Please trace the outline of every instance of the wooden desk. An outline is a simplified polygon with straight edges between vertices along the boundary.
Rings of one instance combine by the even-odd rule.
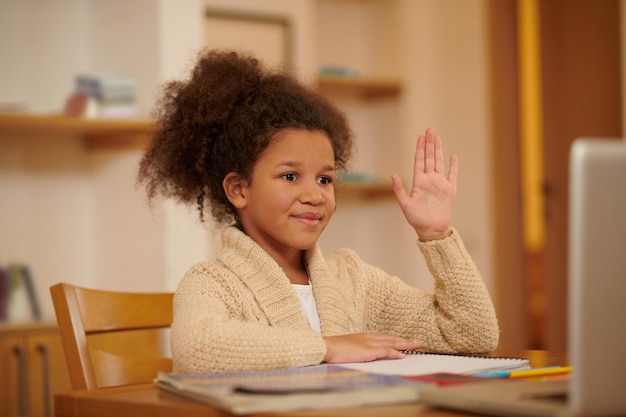
[[[155,384],[146,384],[60,394],[55,397],[55,417],[123,417],[127,416],[140,417],[205,417],[232,416],[229,413],[161,391]],[[399,416],[446,417],[461,416],[465,414],[448,411],[431,409],[417,403],[401,404],[294,412],[253,414],[255,416],[308,417],[312,416],[327,417],[370,417],[381,416],[390,417]],[[541,351],[528,351],[520,354],[510,354],[505,356],[524,356],[529,358],[532,367],[568,364],[566,355]]]

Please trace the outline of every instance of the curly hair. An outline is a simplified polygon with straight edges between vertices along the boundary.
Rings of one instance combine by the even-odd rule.
[[[236,211],[226,196],[221,183],[228,173],[235,172],[249,180],[256,162],[277,132],[287,128],[298,128],[325,132],[333,145],[336,170],[344,170],[352,152],[353,134],[344,114],[322,95],[303,85],[288,73],[267,70],[253,57],[231,52],[211,50],[201,54],[188,80],[167,82],[155,108],[157,130],[150,145],[140,161],[138,183],[144,184],[150,202],[158,195],[174,199],[186,204],[198,204],[200,220],[204,219],[205,200],[208,200],[212,215],[218,224],[239,223]]]

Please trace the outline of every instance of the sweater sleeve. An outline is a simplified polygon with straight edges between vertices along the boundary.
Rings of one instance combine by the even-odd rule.
[[[174,297],[174,316],[170,337],[174,371],[181,373],[238,370],[266,369],[317,364],[321,362],[326,352],[326,347],[320,334],[306,326],[270,326],[251,295],[236,281],[230,282],[222,276],[226,273],[213,265],[203,264],[191,269],[180,282]]]
[[[434,292],[428,292],[408,285],[398,278],[390,276],[375,267],[368,267],[368,274],[371,279],[368,285],[368,297],[370,301],[369,323],[371,332],[389,332],[420,341],[423,350],[438,352],[459,353],[474,353],[491,351],[497,347],[499,331],[494,307],[484,282],[473,261],[465,248],[457,231],[453,230],[451,236],[438,241],[418,242],[419,247],[434,278]]]

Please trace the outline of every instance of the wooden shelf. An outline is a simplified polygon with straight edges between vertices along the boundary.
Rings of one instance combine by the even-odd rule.
[[[11,322],[5,321],[0,323],[0,336],[4,333],[22,331],[49,330],[53,330],[58,328],[56,322],[42,321],[35,321],[15,322]]]
[[[143,149],[149,141],[156,127],[152,121],[139,119],[87,119],[58,116],[34,115],[19,113],[0,113],[0,136],[11,135],[22,136],[56,137],[73,137],[81,139],[89,150],[102,149]]]
[[[369,201],[376,200],[391,199],[395,197],[391,183],[366,183],[344,182],[340,182],[336,190],[336,199],[343,201]]]
[[[395,79],[375,78],[360,78],[338,77],[322,76],[317,79],[317,88],[322,94],[336,96],[353,96],[363,100],[373,100],[387,98],[397,98],[402,91],[402,86],[399,80]]]
[[[91,150],[104,149],[143,149],[149,143],[155,128],[154,122],[148,120],[132,119],[84,119],[61,116],[52,116],[11,113],[0,113],[0,137],[14,135],[17,139],[26,136],[51,137],[73,137],[83,141],[87,149]],[[344,182],[339,185],[336,196],[342,200],[372,200],[393,197],[393,191],[390,184],[374,183],[362,183]]]

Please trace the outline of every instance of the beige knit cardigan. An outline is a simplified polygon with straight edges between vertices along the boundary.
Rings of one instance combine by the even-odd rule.
[[[174,297],[174,318],[170,334],[174,371],[179,373],[272,368],[318,364],[323,361],[326,349],[322,336],[308,325],[297,296],[284,272],[264,250],[240,230],[230,226],[222,232],[223,246],[215,262],[198,263],[189,270],[179,284]],[[400,279],[362,261],[353,250],[343,249],[325,257],[317,246],[306,252],[305,259],[321,323],[322,334],[328,336],[362,332],[393,334],[420,341],[423,350],[442,352],[484,352],[493,350],[497,346],[499,332],[494,308],[487,290],[456,230],[444,240],[417,243],[435,280],[433,292],[427,292],[408,285]]]

